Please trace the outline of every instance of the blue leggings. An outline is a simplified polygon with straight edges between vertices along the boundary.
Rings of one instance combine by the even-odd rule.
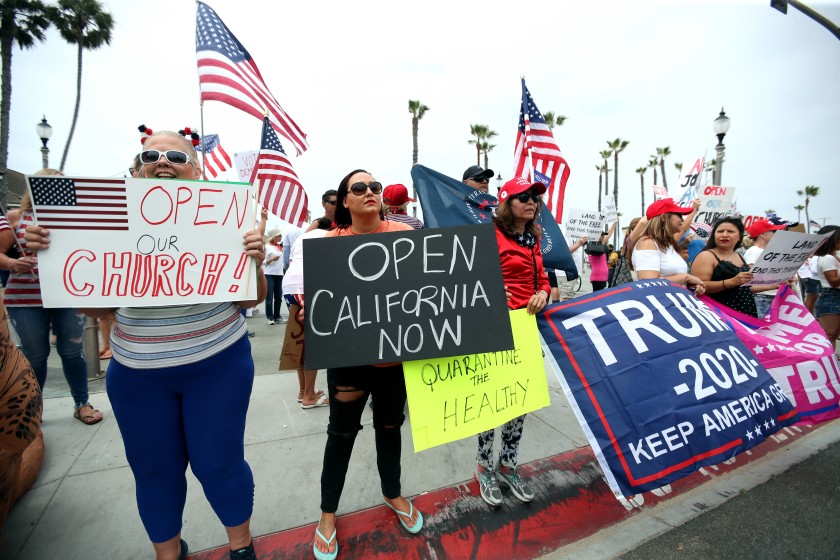
[[[148,370],[131,369],[111,359],[106,378],[107,391],[123,439],[127,458],[135,478],[137,503],[141,519],[151,541],[157,543],[169,540],[181,531],[187,488],[185,472],[188,464],[203,487],[206,498],[225,527],[239,526],[250,518],[253,510],[254,488],[252,472],[244,457],[244,436],[246,416],[254,378],[254,367],[249,340],[244,337],[228,349],[197,363],[168,368]]]

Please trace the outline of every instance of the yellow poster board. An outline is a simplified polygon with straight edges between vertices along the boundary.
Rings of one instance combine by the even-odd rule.
[[[514,350],[403,362],[413,439],[415,452],[478,434],[497,427],[521,415],[550,405],[550,401],[536,318],[522,309],[509,312],[515,345]]]

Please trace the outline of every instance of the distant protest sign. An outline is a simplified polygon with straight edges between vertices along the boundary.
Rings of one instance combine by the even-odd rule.
[[[605,215],[602,213],[572,208],[568,208],[565,225],[566,229],[566,237],[572,243],[584,236],[588,237],[590,241],[598,241],[601,234],[604,230]]]
[[[700,206],[696,215],[693,221],[710,225],[714,224],[716,220],[726,215],[730,215],[734,198],[735,191],[735,187],[725,187],[708,185],[699,189],[699,194]]]
[[[698,190],[700,187],[700,177],[703,172],[705,157],[699,157],[691,167],[684,167],[680,175],[676,189],[675,188],[673,198],[679,205],[688,206],[692,201],[698,197]]]
[[[240,152],[234,154],[234,161],[237,171],[238,180],[242,182],[249,182],[258,156],[259,151],[253,150],[252,151]]]
[[[256,299],[256,263],[243,252],[243,233],[254,228],[256,219],[252,185],[238,183],[124,178],[120,179],[100,179],[51,176],[28,176],[27,180],[32,200],[36,223],[52,231],[49,250],[38,252],[38,275],[51,280],[41,284],[44,307],[138,307]]]
[[[535,317],[521,309],[510,312],[510,320],[514,335],[514,348],[510,350],[414,361],[403,363],[415,452],[491,430],[521,415],[551,405],[541,348]]]
[[[469,226],[404,231],[366,235],[351,235],[303,240],[304,255],[306,367],[312,369],[384,363],[512,349],[513,344],[494,226],[489,223]]]
[[[618,220],[616,204],[613,195],[605,195],[603,203],[603,211],[605,218],[605,229],[608,229],[608,225],[609,226]]]
[[[541,333],[550,350],[562,386],[616,496],[631,496],[660,487],[706,466],[722,462],[760,443],[781,427],[798,421],[797,413],[781,387],[738,338],[726,321],[686,290],[665,280],[637,281],[549,307],[537,319]]]
[[[654,201],[668,198],[672,198],[665,187],[655,185],[652,187],[654,196]]]
[[[752,267],[753,278],[747,285],[761,286],[766,285],[777,285],[786,281],[793,277],[801,266],[817,249],[827,237],[831,236],[832,232],[821,235],[817,234],[809,234],[780,230],[775,233]]]

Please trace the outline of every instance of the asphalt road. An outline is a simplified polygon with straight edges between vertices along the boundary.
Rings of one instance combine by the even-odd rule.
[[[658,537],[619,557],[622,560],[643,560],[676,559],[709,560],[757,559],[814,560],[840,558],[840,442],[745,493],[671,531]]]

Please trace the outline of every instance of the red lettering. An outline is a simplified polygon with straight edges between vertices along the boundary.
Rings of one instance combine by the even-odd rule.
[[[68,256],[64,267],[63,280],[65,288],[70,295],[81,296],[88,296],[93,292],[94,286],[86,282],[80,287],[77,286],[72,277],[76,266],[81,261],[95,262],[96,258],[92,252],[88,250],[76,250]]]
[[[134,297],[142,297],[147,293],[152,279],[152,257],[148,255],[135,254],[134,259],[134,272],[131,283],[131,295]]]
[[[214,208],[216,204],[201,204],[202,198],[205,192],[216,193],[222,193],[221,189],[205,189],[201,188],[203,189],[199,189],[198,201],[198,205],[196,209],[196,213],[194,221],[194,225],[215,224],[219,222],[217,220],[213,220],[199,221],[199,215],[202,208]]]
[[[141,202],[140,214],[146,223],[153,225],[160,225],[169,219],[173,212],[174,207],[171,195],[161,186],[156,186],[148,191],[144,196]],[[164,201],[168,203],[168,210],[163,211],[166,215],[160,221],[154,221],[147,216],[146,206],[146,202],[150,195],[158,190],[165,195],[165,199],[158,202],[154,201],[150,201],[150,209],[157,214],[161,213],[161,209],[166,207],[163,203]]]
[[[224,219],[222,225],[226,224],[231,212],[235,205],[236,209],[234,216],[237,220],[237,226],[241,227],[245,219],[249,204],[248,204],[250,192],[250,188],[245,191],[245,196],[240,216],[239,207],[239,200],[234,191],[231,201]]]
[[[176,206],[174,222],[177,223],[178,210],[181,205],[185,204],[191,200],[193,196],[190,188],[185,186],[180,186],[177,191],[176,198]],[[188,196],[186,199],[182,198],[182,191],[186,192]]]
[[[161,293],[167,296],[172,296],[173,292],[172,287],[167,274],[175,265],[175,261],[170,255],[162,254],[155,255],[155,278],[152,293],[152,297],[159,297]]]
[[[179,260],[178,272],[176,278],[176,288],[178,296],[189,296],[194,290],[193,286],[185,281],[184,277],[187,266],[195,266],[198,262],[197,258],[191,253],[184,253]]]
[[[202,295],[211,295],[215,294],[220,278],[220,274],[229,259],[229,255],[225,254],[205,254],[203,267],[199,284],[198,293]]]
[[[103,281],[102,296],[110,296],[116,283],[116,296],[126,296],[128,289],[129,279],[131,274],[132,252],[124,252],[119,254],[119,263],[116,262],[117,257],[117,253],[108,252],[103,255]]]

